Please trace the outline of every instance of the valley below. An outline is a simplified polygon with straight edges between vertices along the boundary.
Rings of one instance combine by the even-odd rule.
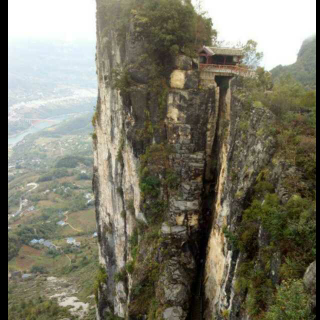
[[[28,305],[41,297],[44,303],[54,303],[61,314],[69,319],[95,319],[95,301],[93,292],[94,278],[98,268],[98,254],[94,200],[91,184],[92,174],[92,152],[91,123],[92,111],[78,115],[66,115],[58,120],[60,123],[43,128],[44,122],[36,125],[19,137],[9,138],[8,177],[8,276],[9,282],[8,293],[9,319],[20,319],[25,309],[22,305]]]

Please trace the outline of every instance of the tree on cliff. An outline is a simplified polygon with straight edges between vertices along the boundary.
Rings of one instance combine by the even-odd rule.
[[[263,53],[262,52],[258,52],[257,49],[258,44],[256,41],[252,40],[248,40],[246,44],[245,44],[243,48],[245,57],[244,58],[243,63],[250,67],[251,68],[256,69],[260,64],[263,57]]]
[[[161,61],[165,61],[173,55],[182,51],[190,55],[194,54],[201,45],[211,45],[212,39],[216,36],[216,32],[213,28],[212,19],[206,18],[205,13],[197,13],[190,1],[184,3],[180,0],[149,0],[143,2],[138,10],[132,10],[134,18],[135,30],[136,39],[143,39],[148,44],[148,48],[150,52]]]
[[[100,24],[104,26],[103,34],[107,33],[112,29],[117,32],[118,43],[124,43],[130,29],[130,20],[134,26],[132,34],[135,40],[140,41],[146,47],[146,53],[159,63],[163,65],[169,64],[172,57],[177,54],[182,52],[190,56],[195,56],[199,48],[203,45],[210,45],[218,33],[213,28],[213,24],[211,18],[207,17],[206,13],[201,11],[197,12],[190,0],[186,1],[178,0],[110,0],[99,5],[98,12]]]

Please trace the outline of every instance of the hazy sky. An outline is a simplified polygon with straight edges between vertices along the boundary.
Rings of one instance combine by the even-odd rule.
[[[215,27],[219,33],[219,40],[234,42],[240,41],[245,42],[249,39],[255,39],[259,44],[259,49],[265,53],[263,64],[269,69],[279,64],[290,64],[295,62],[297,54],[303,40],[316,32],[316,0],[202,0],[204,9],[208,11],[214,22]],[[8,17],[9,38],[53,38],[67,40],[83,39],[95,40],[95,0],[8,0],[9,8]]]

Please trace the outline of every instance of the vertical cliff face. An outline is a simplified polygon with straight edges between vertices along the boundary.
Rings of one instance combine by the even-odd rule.
[[[133,80],[130,85],[130,92],[125,94],[113,86],[113,69],[124,70],[125,66],[134,65],[141,54],[138,43],[130,42],[130,31],[125,42],[119,43],[116,32],[111,28],[106,30],[98,11],[97,30],[97,71],[99,87],[99,95],[95,120],[94,182],[100,255],[100,262],[106,270],[107,278],[105,283],[101,283],[98,300],[98,317],[105,320],[108,314],[114,314],[120,317],[138,318],[149,310],[149,297],[145,297],[141,305],[139,294],[149,271],[144,264],[150,257],[160,264],[153,285],[155,289],[149,292],[157,300],[156,318],[173,319],[193,319],[192,315],[199,316],[203,313],[202,287],[198,294],[199,310],[191,310],[190,305],[192,291],[203,278],[203,265],[206,264],[206,296],[215,303],[208,303],[209,315],[216,307],[216,302],[221,303],[223,287],[232,275],[227,273],[235,259],[226,247],[221,230],[231,217],[232,197],[228,189],[227,178],[230,167],[230,146],[235,145],[236,134],[230,135],[235,126],[231,101],[230,78],[219,79],[207,88],[199,88],[200,74],[193,67],[192,59],[180,57],[174,66],[164,103],[160,105],[158,96],[149,90],[146,79],[148,75],[134,69],[130,70]],[[159,239],[156,247],[151,250],[140,234],[140,243],[135,272],[128,273],[125,268],[132,259],[132,245],[129,240],[134,237],[138,224],[150,223],[147,217],[151,208],[142,195],[140,181],[141,157],[151,145],[164,146],[170,150],[166,156],[171,175],[176,179],[177,187],[167,190],[161,189],[162,196],[166,201],[166,210],[157,235]],[[155,128],[161,120],[163,124],[151,140],[140,138],[147,124]],[[253,139],[250,146],[246,145],[248,152],[264,152],[264,146]],[[205,248],[210,231],[208,255],[206,262]],[[256,173],[263,164],[265,156],[261,155],[261,163],[257,164]],[[243,186],[244,180],[239,188],[248,189],[250,182]],[[256,126],[260,125],[261,116],[257,115]],[[232,147],[232,153],[242,147]],[[213,215],[213,229],[209,230]],[[255,178],[253,172],[248,180]],[[161,149],[159,156],[166,151]]]
[[[218,153],[217,168],[218,174],[214,205],[212,209],[213,215],[213,222],[208,243],[205,273],[205,288],[206,306],[205,319],[212,319],[212,315],[220,316],[225,311],[233,312],[233,319],[245,319],[245,316],[239,313],[241,306],[234,291],[235,276],[238,263],[241,258],[238,251],[231,246],[230,240],[225,236],[227,232],[235,233],[241,221],[243,211],[246,207],[253,187],[259,173],[269,162],[274,152],[275,141],[268,130],[274,121],[273,115],[265,110],[257,109],[246,114],[241,104],[233,98],[230,106],[227,98],[227,115],[230,125],[227,130],[228,134],[225,139],[220,140],[220,149]],[[245,120],[245,129],[242,127]]]
[[[272,131],[274,116],[264,108],[249,108],[231,94],[236,82],[227,77],[217,77],[205,82],[194,60],[185,56],[178,56],[172,65],[165,84],[156,89],[150,85],[150,71],[143,41],[133,37],[134,25],[129,23],[123,38],[119,41],[119,33],[106,22],[102,9],[105,1],[97,0],[97,54],[96,58],[99,94],[95,118],[93,187],[95,191],[100,263],[107,276],[100,279],[97,295],[97,318],[103,320],[115,316],[127,319],[168,319],[172,320],[195,319],[250,319],[243,305],[247,294],[234,289],[239,265],[247,257],[233,245],[232,235],[237,233],[244,209],[248,208],[258,175],[268,166],[273,175],[276,192],[283,201],[287,200],[281,176],[285,169],[270,162],[275,151],[275,141]],[[261,229],[259,233],[259,243],[263,246],[265,232]],[[272,261],[275,278],[278,268],[277,260]]]

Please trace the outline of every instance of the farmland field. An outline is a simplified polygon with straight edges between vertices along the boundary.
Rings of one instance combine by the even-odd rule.
[[[9,156],[8,197],[8,249],[9,289],[8,294],[9,310],[16,300],[27,299],[36,299],[40,295],[50,300],[63,304],[64,299],[82,304],[85,311],[81,316],[85,320],[94,319],[94,305],[93,286],[95,273],[98,268],[98,259],[97,238],[92,237],[96,229],[96,223],[94,207],[94,200],[91,188],[92,172],[92,148],[90,132],[90,122],[92,114],[88,114],[62,123],[58,125],[27,136],[10,150]],[[17,271],[32,276],[26,280],[22,280],[20,275],[17,279],[12,276]],[[69,305],[76,320],[80,317],[80,311],[74,310],[75,306]],[[66,242],[71,237],[78,245]],[[74,134],[67,128],[77,128]],[[41,239],[43,243],[30,243]],[[50,246],[44,246],[43,241],[47,241]],[[58,222],[65,222],[65,225],[59,225]],[[79,123],[84,125],[82,129]],[[57,295],[57,299],[52,298]]]

